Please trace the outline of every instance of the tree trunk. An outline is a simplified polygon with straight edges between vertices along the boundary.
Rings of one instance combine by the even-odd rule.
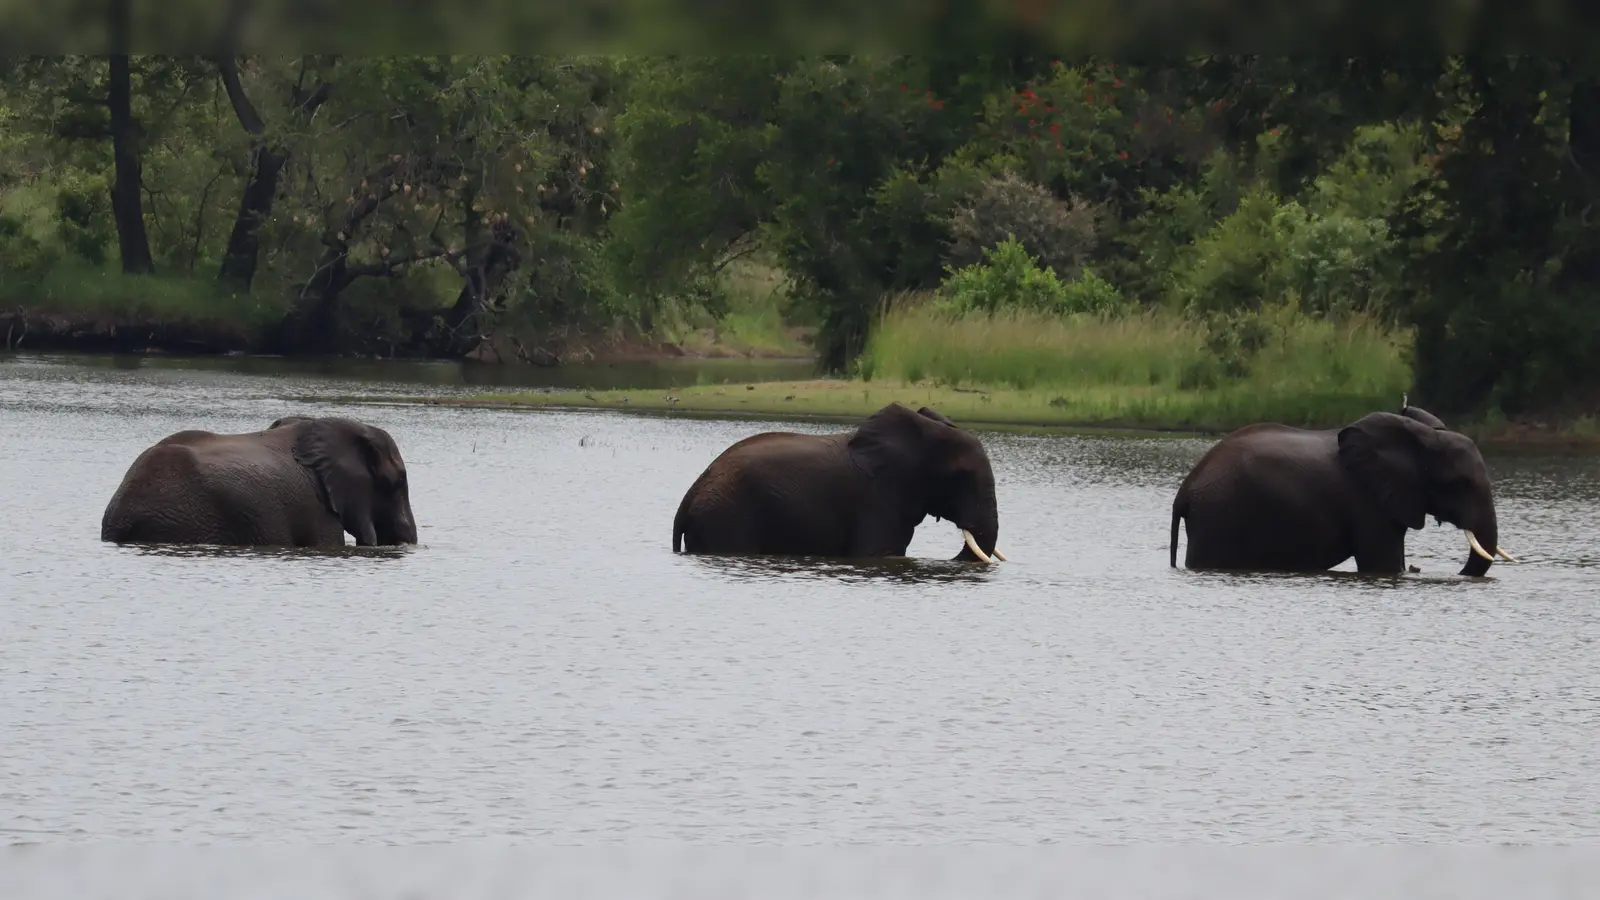
[[[115,170],[111,198],[118,235],[123,271],[130,274],[145,274],[153,271],[153,263],[143,216],[141,192],[142,178],[135,123],[131,108],[131,72],[129,55],[111,55],[108,98]],[[126,18],[125,3],[115,3],[112,8]]]
[[[463,286],[454,305],[440,317],[420,311],[402,313],[412,322],[411,348],[425,356],[457,358],[467,356],[483,342],[483,315],[507,276],[521,265],[521,256],[514,248],[520,237],[516,228],[506,221],[485,223],[481,214],[473,208],[476,197],[476,181],[465,189],[463,200],[464,217],[463,228],[467,246],[460,268]]]
[[[265,124],[243,89],[235,56],[227,55],[216,61],[220,77],[241,126],[252,136],[250,171],[219,271],[218,279],[240,290],[249,290],[258,265],[261,228],[271,215],[280,176],[289,158],[288,150],[271,144],[265,137]],[[295,97],[300,111],[313,110],[327,97],[327,85],[323,84],[307,98]]]
[[[287,161],[287,155],[264,145],[253,147],[251,173],[242,194],[235,222],[230,234],[218,275],[220,280],[240,290],[248,291],[252,284],[259,257],[261,227],[271,214],[280,174]]]

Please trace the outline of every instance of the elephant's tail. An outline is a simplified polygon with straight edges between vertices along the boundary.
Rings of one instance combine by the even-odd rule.
[[[686,530],[685,525],[685,512],[681,505],[675,516],[673,524],[672,545],[673,552],[677,553],[681,552],[682,546],[682,540]]]
[[[1174,503],[1172,511],[1170,530],[1169,557],[1169,567],[1176,568],[1176,559],[1178,547],[1180,522],[1185,518],[1188,511],[1186,498],[1181,495]]]

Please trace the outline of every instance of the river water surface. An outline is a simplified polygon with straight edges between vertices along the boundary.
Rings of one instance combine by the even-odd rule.
[[[614,414],[315,404],[294,397],[483,390],[436,373],[295,368],[254,361],[178,363],[11,355],[0,369],[0,831],[11,841],[165,840],[420,841],[520,837],[570,844],[667,839],[715,842],[1582,841],[1600,838],[1600,463],[1588,458],[1491,457],[1504,547],[1523,561],[1475,581],[1454,576],[1466,554],[1461,532],[1435,526],[1410,537],[1411,577],[1233,576],[1168,568],[1168,513],[1173,490],[1210,440],[986,434],[1000,487],[1001,545],[1012,561],[993,568],[949,562],[961,540],[948,523],[925,523],[904,561],[864,565],[686,558],[670,552],[670,521],[684,489],[725,445],[773,424]],[[99,516],[130,462],[147,445],[176,430],[254,431],[289,412],[351,414],[390,430],[407,460],[422,543],[413,549],[330,553],[118,548],[98,541]]]

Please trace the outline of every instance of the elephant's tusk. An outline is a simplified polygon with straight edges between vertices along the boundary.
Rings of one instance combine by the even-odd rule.
[[[980,548],[971,533],[965,529],[961,529],[967,547],[980,559],[986,563],[992,563],[994,560]]]
[[[1517,560],[1497,546],[1495,553],[1502,558],[1509,562],[1516,563]]]
[[[1484,549],[1471,530],[1465,530],[1466,536],[1473,551],[1486,560],[1493,562],[1495,558],[1489,552]]]
[[[1006,556],[1001,551],[997,545],[992,555],[994,558],[1003,562],[1008,560]]]

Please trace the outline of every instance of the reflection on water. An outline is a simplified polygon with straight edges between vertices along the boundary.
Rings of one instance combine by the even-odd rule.
[[[694,556],[689,557],[697,565],[733,580],[774,581],[797,578],[849,583],[895,583],[907,585],[972,584],[982,583],[994,575],[991,567],[987,564],[910,558],[838,559],[797,556]]]
[[[991,434],[1006,564],[953,562],[961,543],[948,523],[927,522],[902,559],[705,558],[671,552],[671,520],[684,491],[723,447],[772,423],[394,406],[320,407],[292,398],[351,392],[351,376],[330,371],[242,370],[220,361],[151,364],[16,357],[0,363],[0,547],[0,832],[25,841],[439,841],[512,836],[569,844],[653,840],[786,843],[984,841],[1578,841],[1599,838],[1600,669],[1586,664],[1600,644],[1596,581],[1600,460],[1491,455],[1504,545],[1524,563],[1496,565],[1484,580],[1457,577],[1466,546],[1457,529],[1430,527],[1407,540],[1414,576],[1223,574],[1168,568],[1171,495],[1210,440]],[[299,412],[352,414],[389,430],[405,454],[421,542],[416,547],[294,551],[112,546],[98,542],[100,512],[135,455],[184,427],[243,432]],[[397,381],[361,382],[360,393],[471,390]],[[819,433],[839,426],[812,422],[782,427]],[[375,378],[431,377],[373,368]]]
[[[282,548],[262,547],[239,547],[212,545],[135,544],[119,545],[121,552],[144,556],[182,559],[227,561],[231,560],[260,559],[276,560],[291,563],[312,559],[364,558],[371,559],[399,559],[419,550],[413,546],[394,546],[360,547],[350,543],[341,548],[315,547]]]

